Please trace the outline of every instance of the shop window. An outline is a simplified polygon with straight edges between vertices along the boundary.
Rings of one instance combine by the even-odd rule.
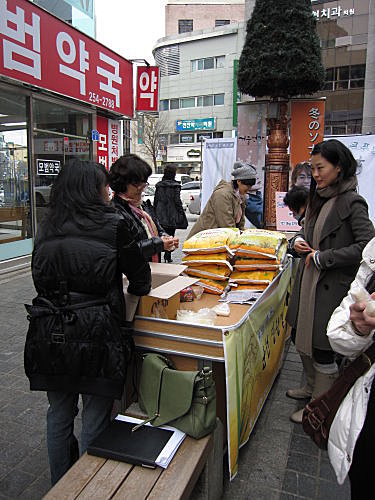
[[[224,19],[219,19],[215,20],[215,27],[219,27],[221,26],[230,24],[230,20],[228,19],[222,20]]]
[[[212,139],[213,135],[212,132],[200,132],[202,133],[197,133],[197,142],[200,142],[201,140]]]
[[[163,99],[165,100],[160,100],[159,106],[159,110],[162,111],[167,111],[169,108],[169,100],[167,99]]]
[[[169,137],[169,141],[170,145],[180,144],[179,143],[179,134],[170,134]]]
[[[214,105],[224,105],[224,94],[215,94],[214,97]]]
[[[194,135],[193,133],[189,134],[182,133],[179,138],[180,140],[179,142],[182,144],[190,143],[194,143]]]
[[[191,19],[181,19],[179,20],[178,21],[178,32],[179,34],[193,31],[193,20]]]
[[[223,132],[214,132],[213,135],[214,140],[216,138],[223,138]]]
[[[6,89],[0,89],[0,187],[0,260],[12,258],[31,253],[32,249],[32,235],[30,201],[30,184],[28,158],[26,99],[22,94]]]

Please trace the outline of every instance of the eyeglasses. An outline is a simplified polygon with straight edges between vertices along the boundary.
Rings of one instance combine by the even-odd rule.
[[[149,186],[149,183],[147,182],[142,182],[138,183],[129,183],[137,189],[143,189],[148,186]]]

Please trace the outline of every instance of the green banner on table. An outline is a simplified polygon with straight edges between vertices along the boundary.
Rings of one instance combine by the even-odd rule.
[[[223,332],[226,372],[228,443],[229,470],[231,480],[236,475],[238,468],[238,462],[239,448],[247,442],[280,367],[285,343],[287,328],[285,319],[291,284],[292,265],[290,263],[276,281],[252,309],[244,322],[234,330],[227,330]]]

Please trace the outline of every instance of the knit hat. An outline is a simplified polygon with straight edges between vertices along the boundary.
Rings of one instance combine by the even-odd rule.
[[[256,179],[257,173],[256,168],[252,165],[248,163],[238,161],[233,164],[234,169],[231,174],[234,180],[243,180]]]

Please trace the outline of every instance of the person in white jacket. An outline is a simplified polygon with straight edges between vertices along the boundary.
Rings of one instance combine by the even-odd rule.
[[[341,404],[331,427],[328,444],[328,454],[339,484],[343,483],[348,473],[351,484],[351,499],[357,499],[374,498],[373,475],[375,471],[373,461],[375,446],[375,364],[373,364],[366,373],[357,380]],[[375,243],[375,237],[364,248],[361,265],[347,295],[333,313],[327,327],[327,335],[333,350],[352,359],[358,356],[370,346],[374,340],[375,326],[375,317],[368,314],[366,310],[366,300],[359,297],[358,290],[363,295],[364,288],[371,293],[370,300],[375,300]]]

